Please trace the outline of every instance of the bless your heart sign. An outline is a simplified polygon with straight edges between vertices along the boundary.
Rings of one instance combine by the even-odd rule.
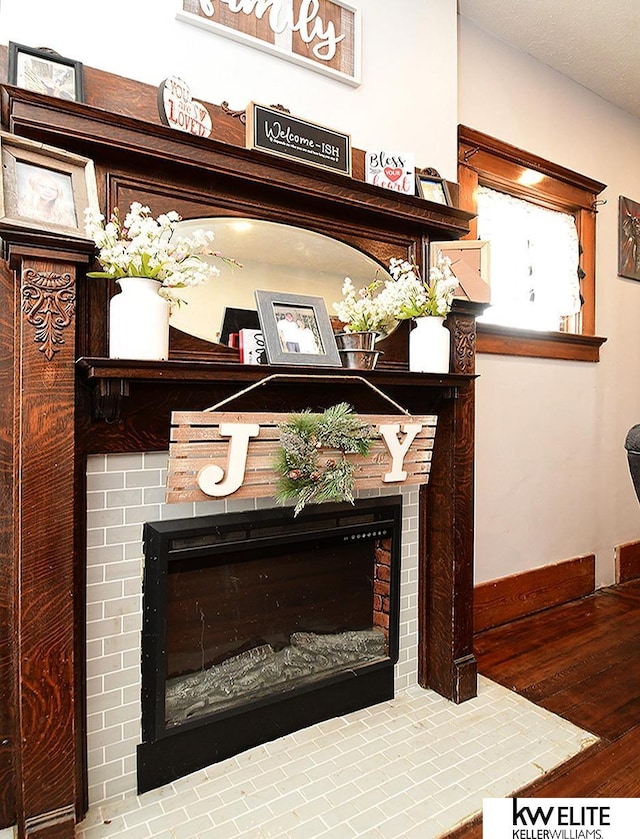
[[[366,182],[409,195],[415,195],[415,165],[413,153],[393,152],[381,150],[366,152],[365,167]]]

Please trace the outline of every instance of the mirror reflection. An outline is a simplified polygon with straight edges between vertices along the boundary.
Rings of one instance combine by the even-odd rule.
[[[177,227],[179,234],[187,236],[199,228],[213,231],[215,238],[213,247],[225,255],[232,257],[242,264],[242,268],[224,264],[220,259],[210,258],[220,271],[218,278],[203,285],[178,290],[186,304],[174,308],[170,323],[178,329],[201,339],[220,342],[225,309],[257,310],[253,291],[257,289],[295,293],[323,297],[330,317],[336,316],[331,303],[340,300],[344,277],[350,277],[357,288],[367,285],[377,276],[383,281],[392,278],[378,262],[355,248],[319,233],[269,221],[221,217],[184,220]]]

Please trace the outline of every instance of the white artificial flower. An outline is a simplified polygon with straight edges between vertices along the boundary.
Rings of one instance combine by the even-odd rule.
[[[343,300],[333,303],[333,307],[338,317],[345,325],[345,332],[376,332],[382,334],[387,333],[393,324],[393,319],[380,296],[377,292],[381,286],[381,282],[376,279],[367,286],[356,290],[351,279],[346,276],[342,289]]]
[[[365,331],[388,332],[395,321],[425,316],[444,316],[449,312],[458,282],[451,268],[451,260],[440,252],[435,266],[430,270],[428,283],[423,281],[416,265],[404,259],[392,258],[389,263],[389,273],[392,278],[383,283],[376,278],[371,284],[356,291],[351,279],[346,276],[342,289],[342,300],[334,303],[333,308],[348,332]]]
[[[227,263],[242,267],[239,263],[210,248],[214,238],[213,232],[197,229],[188,238],[175,233],[175,228],[181,218],[175,210],[160,215],[155,220],[151,215],[150,208],[134,201],[122,222],[116,209],[106,224],[103,215],[89,207],[85,212],[85,229],[88,237],[92,239],[99,249],[98,259],[104,270],[100,272],[92,272],[87,276],[117,279],[128,276],[147,277],[161,282],[163,288],[177,288],[199,285],[220,274],[219,269],[202,257],[216,257]],[[164,296],[173,299],[170,294],[165,292]]]
[[[385,288],[381,295],[384,299],[386,307],[396,319],[401,320],[426,316],[445,316],[450,310],[455,289],[458,283],[451,269],[451,262],[449,258],[440,254],[436,265],[430,271],[428,284],[422,281],[417,267],[405,260],[397,259],[390,260],[389,271],[394,280],[385,282]]]

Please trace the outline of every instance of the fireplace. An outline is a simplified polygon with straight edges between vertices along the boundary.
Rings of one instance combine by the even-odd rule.
[[[143,792],[239,752],[317,722],[394,698],[394,666],[398,658],[398,613],[402,496],[358,500],[354,505],[325,505],[308,508],[295,519],[291,510],[262,510],[147,523],[144,528],[145,564],[143,592],[142,671],[142,738],[137,757],[138,791]]]
[[[334,378],[295,366],[277,369],[287,378],[271,388],[257,387],[270,371],[237,363],[237,351],[193,339],[179,346],[169,362],[105,359],[109,284],[84,282],[94,245],[84,239],[5,224],[3,230],[2,288],[6,304],[0,338],[6,355],[3,452],[7,481],[21,491],[8,494],[0,533],[8,562],[0,586],[0,607],[21,618],[6,621],[0,656],[0,682],[12,686],[3,718],[7,744],[0,756],[0,825],[18,824],[20,834],[73,836],[75,820],[88,806],[133,793],[140,731],[141,522],[164,518],[167,435],[172,411],[197,411],[245,393],[236,408],[246,412],[321,410],[343,399],[363,413],[381,410],[359,372],[343,369]],[[101,102],[65,102],[14,87],[4,89],[3,113],[14,134],[84,155],[91,150],[105,212],[141,200],[157,213],[174,209],[186,218],[228,214],[298,224],[320,232],[341,231],[341,239],[383,263],[398,255],[426,257],[425,243],[467,235],[471,216],[456,207],[438,207],[361,184],[364,152],[354,149],[354,179],[267,160],[245,148],[239,121],[222,114],[216,139],[202,143],[157,124],[157,114],[139,113],[141,102],[153,107],[153,96],[129,81],[92,71]],[[417,682],[459,703],[476,695],[476,667],[473,655],[473,493],[476,318],[483,306],[457,298],[446,323],[451,333],[451,371],[447,376],[408,373],[405,330],[396,329],[382,364],[363,378],[413,414],[438,414],[438,428],[428,489],[401,491],[405,499],[400,654],[395,673],[398,690]],[[166,518],[239,509],[232,499],[170,510]],[[35,296],[65,315],[40,324],[25,302]],[[136,120],[111,106],[126,101],[136,103]],[[173,742],[176,733],[168,729],[144,744]],[[175,728],[204,732],[204,718]],[[56,421],[42,424],[42,406],[52,410]],[[375,664],[359,668],[362,675],[344,681],[357,684]],[[42,463],[55,464],[43,482]],[[157,166],[169,157],[171,167]]]

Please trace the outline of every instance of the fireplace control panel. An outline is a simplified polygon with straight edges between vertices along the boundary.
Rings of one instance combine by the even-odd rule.
[[[353,541],[363,539],[388,536],[389,531],[386,529],[383,529],[375,531],[370,531],[354,534],[349,535],[351,536],[344,536],[342,541]]]

